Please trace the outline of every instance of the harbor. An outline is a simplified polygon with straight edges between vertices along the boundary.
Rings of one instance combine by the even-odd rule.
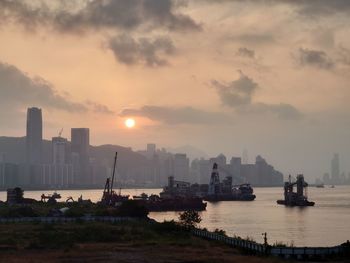
[[[254,191],[257,197],[254,202],[222,202],[212,203],[208,202],[206,211],[200,212],[202,219],[200,226],[209,230],[222,229],[230,236],[237,235],[243,237],[249,237],[260,243],[263,241],[261,233],[267,232],[269,243],[280,242],[287,244],[293,243],[296,246],[334,246],[342,243],[349,239],[350,233],[350,186],[336,186],[334,189],[327,186],[324,188],[311,187],[308,189],[310,198],[317,202],[314,207],[287,207],[276,204],[276,200],[283,196],[283,187],[271,187],[267,188],[255,187]],[[100,201],[103,189],[77,190],[60,190],[61,199],[65,200],[70,196],[77,201],[81,194],[84,199],[91,199],[92,202]],[[150,212],[149,217],[159,222],[166,220],[177,220],[180,212]],[[159,194],[163,189],[148,189],[141,188],[137,189],[122,189],[122,195],[138,196],[144,193],[149,195],[154,194]],[[43,191],[25,191],[25,197],[35,199],[39,201]],[[6,192],[3,191],[0,194],[0,201],[6,201]],[[52,193],[47,190],[47,194]],[[334,225],[329,223],[334,221]]]

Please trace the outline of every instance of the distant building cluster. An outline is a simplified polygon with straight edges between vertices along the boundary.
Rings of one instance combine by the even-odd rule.
[[[214,163],[218,164],[220,174],[224,177],[232,177],[234,183],[238,184],[243,183],[250,183],[254,186],[279,186],[283,185],[283,175],[281,172],[277,171],[260,156],[257,156],[254,164],[243,164],[240,157],[232,157],[229,164],[225,155],[221,154],[219,156],[208,159],[194,159],[190,164],[190,161],[186,154],[176,154],[168,153],[165,149],[157,150],[155,144],[148,144],[146,151],[138,151],[147,158],[152,161],[153,166],[151,171],[154,171],[154,178],[156,178],[161,185],[165,185],[167,182],[167,178],[169,175],[174,176],[175,180],[192,183],[209,184],[211,172]]]
[[[43,131],[42,111],[38,108],[34,107],[27,110],[27,119],[25,143],[25,161],[21,163],[11,163],[6,161],[6,153],[2,153],[0,160],[0,187],[6,187],[19,186],[38,188],[60,188],[78,185],[87,186],[92,182],[92,177],[91,168],[89,164],[89,128],[71,128],[71,143],[65,138],[61,137],[61,131],[58,137],[53,137],[51,143],[51,153],[49,158],[44,158]],[[45,162],[44,159],[49,159],[51,162]]]
[[[335,153],[330,163],[330,173],[326,173],[324,174],[322,179],[318,178],[317,178],[315,183],[317,184],[336,185],[349,185],[350,183],[350,174],[349,172],[347,176],[345,172],[340,172],[340,165],[339,154]]]
[[[90,187],[103,187],[106,178],[110,176],[114,153],[116,151],[121,151],[118,159],[116,179],[120,187],[161,187],[167,184],[168,177],[173,176],[175,180],[193,183],[208,184],[213,164],[218,163],[219,171],[223,178],[227,176],[232,177],[234,183],[250,183],[254,186],[278,186],[283,184],[283,175],[266,162],[261,156],[257,156],[254,164],[242,163],[241,157],[232,157],[229,163],[223,154],[211,159],[195,159],[191,161],[185,153],[171,153],[164,149],[157,149],[155,144],[150,143],[145,150],[134,152],[129,148],[110,145],[90,146],[90,132],[88,128],[71,128],[71,141],[62,136],[62,130],[51,141],[43,140],[43,118],[41,109],[34,107],[27,110],[26,138],[12,138],[11,143],[7,141],[0,148],[0,189],[18,186],[35,189],[85,188]],[[3,151],[7,146],[10,153]],[[21,144],[21,139],[24,139],[24,145]]]

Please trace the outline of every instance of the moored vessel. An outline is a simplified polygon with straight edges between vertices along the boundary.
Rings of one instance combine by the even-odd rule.
[[[277,204],[288,206],[314,206],[315,202],[309,201],[308,202],[307,191],[308,183],[304,181],[304,177],[301,173],[297,178],[296,182],[292,182],[291,180],[291,176],[289,176],[289,181],[285,182],[284,189],[284,200],[277,200]],[[294,192],[294,186],[296,186],[297,190],[298,191]]]

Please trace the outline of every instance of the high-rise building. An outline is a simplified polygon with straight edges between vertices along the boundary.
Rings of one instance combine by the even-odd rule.
[[[335,184],[339,183],[340,171],[339,158],[339,154],[335,153],[331,161],[331,180],[333,184]]]
[[[186,154],[182,154],[178,153],[174,155],[174,175],[175,179],[183,181],[188,181],[189,177],[189,159]]]
[[[52,163],[55,164],[60,164],[60,165],[68,163],[67,162],[67,140],[66,138],[58,137],[53,137],[52,140]]]
[[[42,139],[43,135],[42,128],[42,113],[41,109],[34,107],[28,108],[27,113],[27,118],[26,141],[26,156],[28,164],[42,164]]]
[[[85,157],[87,157],[89,153],[89,129],[87,128],[72,128],[71,131],[71,151],[79,154],[80,156],[80,158]]]
[[[242,162],[240,157],[232,157],[230,161],[230,170],[232,173],[234,177],[240,177],[241,175],[241,168]]]
[[[148,143],[147,146],[147,152],[151,153],[155,153],[156,151],[156,144],[152,143]]]
[[[74,168],[74,169],[80,171],[78,172],[80,173],[75,175],[76,182],[75,183],[79,185],[87,185],[91,183],[91,173],[89,167],[89,129],[87,128],[72,128],[71,131],[71,152],[75,154],[75,156],[78,156],[79,160],[79,169]]]

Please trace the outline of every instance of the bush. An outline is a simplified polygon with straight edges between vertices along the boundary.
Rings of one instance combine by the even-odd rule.
[[[193,210],[189,210],[184,212],[179,215],[180,224],[186,227],[187,228],[192,228],[197,226],[202,220],[198,212]]]
[[[214,233],[219,234],[225,236],[227,236],[225,231],[220,229],[216,229],[215,228]]]
[[[36,217],[39,215],[29,206],[23,206],[19,207],[9,207],[5,212],[3,215],[5,217]]]

